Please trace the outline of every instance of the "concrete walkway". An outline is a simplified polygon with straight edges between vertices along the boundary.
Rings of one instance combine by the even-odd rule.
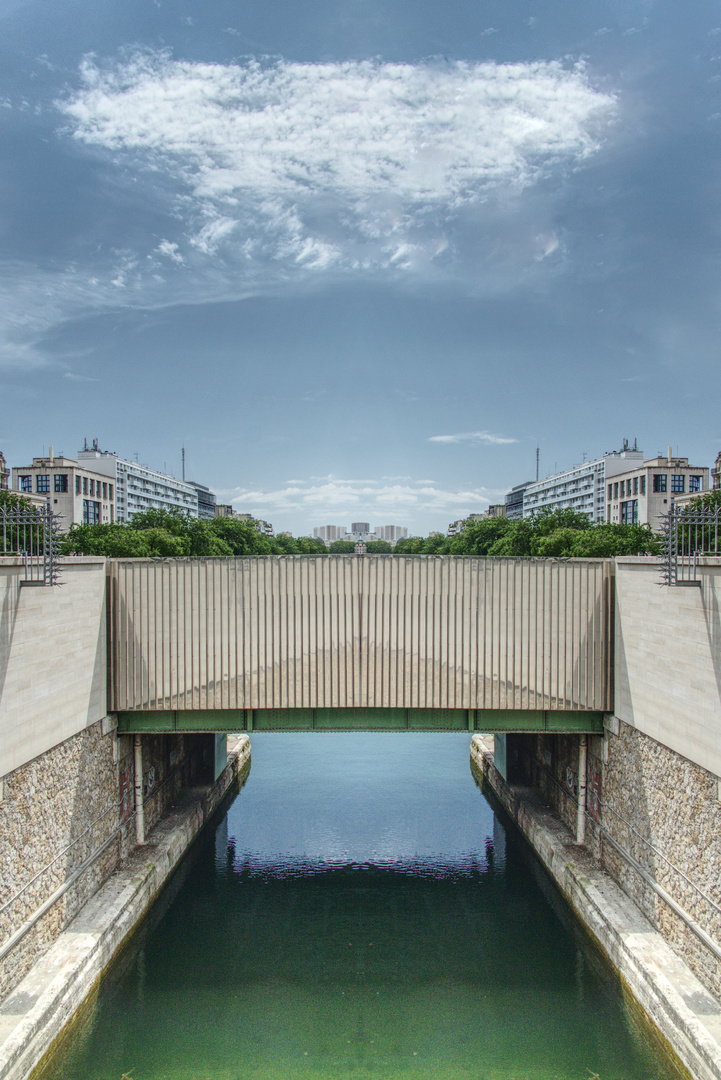
[[[250,759],[250,742],[247,735],[237,736],[229,747],[228,765],[215,783],[186,790],[178,805],[160,820],[142,847],[135,848],[123,865],[84,906],[72,922],[0,1006],[0,1080],[25,1080],[49,1052],[79,1009],[95,989],[101,976],[114,957],[145,916],[160,891],[173,873],[207,820],[218,806],[241,770]]]
[[[540,859],[542,863],[592,938],[622,979],[623,986],[644,1013],[669,1050],[695,1080],[721,1080],[721,1006],[618,885],[598,864],[584,847],[576,845],[574,836],[555,814],[535,800],[533,791],[506,784],[494,764],[492,737],[476,735],[471,739],[471,758]]]

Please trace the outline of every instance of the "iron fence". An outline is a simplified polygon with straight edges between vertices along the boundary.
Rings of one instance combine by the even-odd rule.
[[[698,558],[719,555],[719,520],[721,513],[721,506],[710,506],[696,503],[679,506],[672,505],[670,511],[665,515],[662,526],[663,567],[662,576],[664,585],[675,586],[701,586],[701,581],[698,572]]]
[[[21,558],[24,563],[24,576],[21,580],[21,585],[40,586],[50,586],[59,584],[58,544],[58,516],[54,514],[49,503],[43,506],[20,504],[0,505],[0,529],[2,544],[0,555]]]

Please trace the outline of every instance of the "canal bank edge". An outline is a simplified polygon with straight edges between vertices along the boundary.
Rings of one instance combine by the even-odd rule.
[[[42,1064],[88,998],[92,995],[102,974],[134,932],[196,838],[250,760],[250,741],[247,734],[229,738],[228,764],[214,783],[192,789],[155,825],[144,846],[135,848],[119,870],[88,900],[79,913],[0,1006],[0,1080],[25,1080]]]
[[[491,737],[476,735],[471,739],[470,758],[521,832],[591,937],[620,977],[624,988],[666,1047],[695,1080],[721,1080],[721,1007],[633,902],[583,847],[577,845],[571,832],[552,811],[533,799],[531,789],[509,786],[495,767]]]

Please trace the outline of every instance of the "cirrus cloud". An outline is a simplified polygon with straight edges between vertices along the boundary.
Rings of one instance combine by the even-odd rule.
[[[459,433],[446,435],[438,435],[429,437],[428,441],[437,443],[452,444],[463,442],[479,443],[489,445],[502,445],[515,443],[519,440],[513,437],[507,437],[493,434],[486,431],[478,431],[474,432]]]

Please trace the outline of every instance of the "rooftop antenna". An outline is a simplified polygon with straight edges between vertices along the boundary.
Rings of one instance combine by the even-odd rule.
[[[185,480],[185,449],[183,445],[182,450],[182,477],[183,483]]]
[[[539,468],[540,452],[540,448],[537,444],[536,453],[536,483],[539,479]]]

